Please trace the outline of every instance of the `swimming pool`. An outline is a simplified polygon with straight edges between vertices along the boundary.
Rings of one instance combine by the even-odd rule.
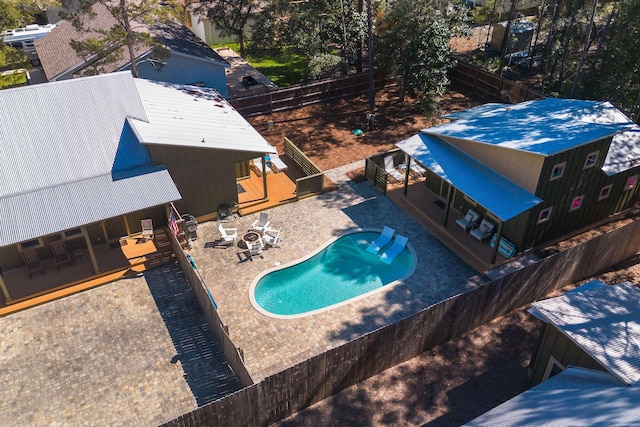
[[[415,270],[417,262],[415,251],[409,243],[390,265],[380,261],[380,256],[390,244],[386,246],[376,255],[368,253],[366,249],[370,242],[380,235],[380,231],[358,231],[333,239],[308,256],[289,264],[264,272],[254,280],[249,290],[249,294],[252,305],[261,313],[271,317],[290,318],[306,316],[320,312],[404,280],[411,276]]]

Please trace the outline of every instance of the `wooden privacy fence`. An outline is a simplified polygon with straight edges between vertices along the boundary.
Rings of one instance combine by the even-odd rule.
[[[305,177],[296,179],[296,198],[298,199],[323,193],[324,179],[324,174],[320,168],[310,159],[294,144],[288,138],[284,137],[284,152],[286,156],[296,163],[305,175]]]
[[[395,149],[387,152],[369,157],[365,159],[365,178],[386,195],[388,178],[389,174],[385,171],[384,162],[384,157],[391,156],[394,158],[394,165],[397,165],[405,161],[403,152],[399,149]]]
[[[507,100],[512,103],[517,103],[525,101],[544,98],[544,95],[518,83],[490,73],[468,64],[459,61],[457,65],[449,71],[449,77],[454,81],[501,100]]]
[[[253,380],[244,364],[243,358],[229,336],[228,329],[222,321],[217,311],[217,306],[214,299],[197,269],[195,262],[181,246],[174,233],[169,233],[173,250],[177,260],[189,283],[195,295],[198,302],[206,317],[208,325],[211,330],[222,347],[227,362],[243,386],[248,386],[254,384]]]
[[[261,426],[271,424],[334,394],[345,388],[416,356],[513,310],[531,303],[566,285],[589,277],[636,254],[640,248],[640,222],[635,222],[581,244],[543,259],[531,265],[469,291],[433,305],[411,316],[381,328],[266,378],[262,381],[169,422],[166,426],[223,425],[228,426]]]
[[[367,73],[361,73],[356,75],[310,83],[297,85],[265,93],[229,99],[232,106],[245,117],[271,114],[275,112],[299,108],[317,103],[340,99],[363,94],[368,92],[369,84],[369,78]],[[374,79],[374,87],[378,89],[384,86],[386,82],[382,74],[375,74]]]

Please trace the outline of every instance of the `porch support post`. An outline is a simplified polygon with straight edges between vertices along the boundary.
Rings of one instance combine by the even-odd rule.
[[[496,234],[496,241],[495,246],[492,251],[492,254],[490,263],[493,264],[495,263],[500,243],[500,241],[503,223],[504,222],[500,221],[499,220],[498,227]]]
[[[100,224],[103,234],[105,243],[108,243],[109,238],[108,235],[105,224],[105,222],[104,220],[100,222]]]
[[[444,218],[443,225],[445,227],[447,226],[448,218],[449,215],[452,198],[453,189],[453,185],[450,183],[447,185],[449,186],[447,192],[447,202],[445,208]]]
[[[411,162],[411,157],[409,156],[405,153],[405,165],[406,163],[405,175],[403,193],[406,196],[408,192],[408,186],[410,170]]]
[[[264,198],[268,200],[267,183],[266,162],[265,156],[266,155],[262,154],[262,170],[263,186]]]
[[[131,235],[131,231],[129,225],[126,214],[124,216],[123,214],[123,219],[125,227],[126,232],[129,237]]]
[[[89,252],[90,259],[91,259],[95,274],[100,274],[100,272],[95,254],[88,234],[85,226],[82,226],[81,229],[83,235]]]
[[[2,274],[0,274],[0,287],[4,296],[6,302],[8,302],[12,299],[10,295],[2,277]]]

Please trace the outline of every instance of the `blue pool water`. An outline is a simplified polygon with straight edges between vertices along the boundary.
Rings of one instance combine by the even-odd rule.
[[[379,236],[380,232],[363,231],[345,235],[330,243],[314,255],[295,264],[265,273],[262,277],[257,278],[250,290],[251,301],[257,309],[267,315],[288,316],[307,314],[318,311],[373,291],[391,283],[408,278],[415,271],[416,259],[415,253],[409,243],[390,265],[380,262],[380,255],[389,247],[391,243],[385,247],[376,255],[369,254],[366,249],[370,242]]]

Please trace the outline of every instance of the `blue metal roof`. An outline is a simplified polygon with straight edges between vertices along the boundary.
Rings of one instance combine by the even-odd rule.
[[[424,133],[420,133],[401,142],[396,144],[401,149],[423,165],[486,208],[503,221],[506,221],[526,211],[542,202],[542,200],[484,165],[441,139]]]
[[[618,111],[614,106],[607,102],[589,101],[568,99],[546,98],[517,104],[488,104],[462,112],[452,114],[444,117],[458,120],[442,125],[424,129],[424,133],[445,137],[457,138],[509,148],[548,156],[562,152],[592,141],[617,134],[634,128],[635,124]]]

